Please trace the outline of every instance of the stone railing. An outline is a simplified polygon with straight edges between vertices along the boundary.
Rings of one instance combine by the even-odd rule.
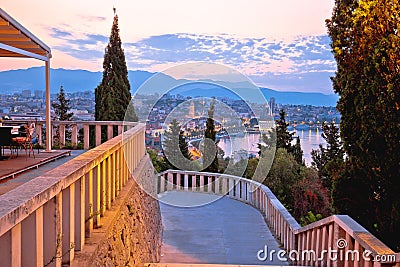
[[[107,140],[113,139],[114,135],[114,127],[118,128],[117,129],[118,135],[124,131],[134,127],[137,123],[132,122],[112,121],[52,121],[52,145],[54,145],[55,135],[57,128],[59,142],[61,146],[64,146],[66,142],[66,127],[68,126],[71,130],[71,145],[73,148],[77,148],[78,144],[79,129],[83,129],[83,149],[89,149],[90,145],[90,127],[93,126],[95,130],[94,132],[95,136],[91,136],[95,138],[94,144],[97,146],[102,143],[101,136],[101,130],[102,126],[107,128]],[[38,137],[39,145],[44,145],[43,138],[43,131],[46,125],[45,121],[39,120],[33,120],[29,121],[25,120],[11,120],[9,121],[4,121],[3,124],[8,125],[20,125],[34,122],[36,125],[36,133]]]
[[[158,193],[175,190],[202,192],[227,196],[252,205],[262,213],[275,236],[282,244],[287,253],[286,258],[294,258],[293,264],[313,266],[395,266],[400,267],[400,253],[395,253],[355,221],[346,215],[334,215],[303,227],[302,228],[276,197],[269,188],[255,181],[235,176],[222,174],[190,171],[169,170],[159,174],[158,183]]]
[[[82,250],[85,243],[85,237],[91,237],[94,228],[102,226],[102,218],[108,211],[121,190],[127,182],[131,174],[130,170],[134,170],[145,155],[144,135],[145,127],[142,123],[114,138],[96,147],[58,167],[0,196],[0,266],[58,266],[71,263],[74,258],[74,252]]]
[[[318,266],[363,266],[367,267],[378,266],[400,266],[400,253],[395,253],[383,243],[350,217],[346,215],[333,215],[303,227],[295,231],[297,250],[302,251],[313,251],[318,255],[322,255],[322,251],[326,251],[325,257],[323,261],[316,260],[311,257],[306,257],[299,261],[300,264]],[[332,254],[332,257],[328,257],[328,252],[334,250],[339,252]]]

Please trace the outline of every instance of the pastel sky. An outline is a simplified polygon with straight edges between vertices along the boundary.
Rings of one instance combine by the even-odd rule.
[[[68,1],[50,0],[35,1],[17,0],[2,0],[0,7],[52,48],[53,59],[51,63],[53,68],[82,69],[101,72],[104,49],[108,40],[113,18],[113,5],[117,9],[120,29],[128,66],[132,70],[140,69],[155,72],[186,62],[202,61],[220,63],[238,70],[246,75],[258,85],[284,91],[300,91],[332,93],[332,88],[329,76],[333,75],[336,65],[329,47],[330,40],[326,33],[325,20],[331,16],[334,0],[170,0],[166,1],[158,0],[118,0],[72,0]],[[0,70],[24,68],[44,65],[40,61],[21,59],[0,59]]]

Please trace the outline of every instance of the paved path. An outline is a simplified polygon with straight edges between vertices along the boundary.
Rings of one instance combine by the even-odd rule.
[[[279,250],[279,246],[269,230],[260,212],[254,208],[239,201],[224,197],[218,199],[216,195],[188,192],[167,192],[160,195],[160,203],[164,230],[163,235],[163,243],[161,251],[161,263],[202,263],[225,264],[270,265],[288,265],[277,260],[276,253],[273,261],[259,261],[256,253],[267,245],[270,252],[272,249]],[[202,206],[194,207],[175,207],[161,202],[165,201],[170,203],[185,200],[185,206],[191,202],[198,203],[208,199],[215,202]]]

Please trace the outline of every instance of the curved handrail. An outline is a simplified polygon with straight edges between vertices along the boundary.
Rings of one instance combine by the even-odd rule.
[[[224,174],[205,172],[174,170],[168,170],[158,174],[158,193],[173,190],[193,191],[224,195],[252,205],[262,213],[275,236],[282,244],[288,255],[292,253],[296,257],[290,259],[297,264],[325,266],[400,266],[400,254],[394,252],[383,243],[350,217],[346,215],[334,215],[302,227],[287,210],[268,187],[258,182],[241,177]],[[327,253],[335,251],[342,253],[336,259]]]

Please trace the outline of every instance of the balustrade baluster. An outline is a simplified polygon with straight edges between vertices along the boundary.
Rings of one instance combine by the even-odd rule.
[[[167,175],[167,191],[168,191],[173,189],[173,174],[174,173],[170,172]]]
[[[22,252],[21,245],[21,223],[16,224],[11,230],[11,266],[15,266],[17,267],[21,266],[21,256]]]
[[[75,150],[77,148],[78,142],[78,130],[77,123],[76,125],[75,123],[71,125],[71,140],[72,146]]]
[[[59,124],[58,128],[59,134],[59,142],[60,148],[64,147],[65,145],[65,131],[66,127],[65,126],[67,125],[63,124]]]
[[[46,203],[43,207],[43,239],[44,243],[43,250],[43,261],[45,265],[52,266],[61,267],[62,239],[62,192],[60,192]],[[49,263],[52,262],[52,264]]]
[[[101,139],[101,125],[97,124],[95,126],[95,145],[98,146],[100,145],[102,140]]]
[[[111,125],[107,125],[107,140],[109,140],[113,138],[113,127],[115,126]]]
[[[115,184],[116,190],[116,196],[118,196],[121,188],[120,187],[120,179],[121,175],[120,170],[121,172],[120,165],[120,150],[118,150],[114,152],[115,158],[115,165],[116,163],[115,170],[115,174],[116,178],[115,180],[116,186]]]
[[[30,215],[24,220],[21,223],[21,266],[30,266],[43,267],[43,207],[39,207],[35,212]],[[0,244],[0,251],[4,249],[4,245]],[[5,266],[7,265],[2,262]]]
[[[62,191],[62,216],[63,214],[62,223],[62,263],[67,264],[71,263],[74,258],[74,251],[73,247],[75,243],[75,194],[75,185],[73,182],[71,185]]]
[[[114,153],[110,155],[111,163],[111,202],[113,202],[115,200],[116,196],[116,160],[115,155]]]
[[[207,186],[207,192],[211,193],[212,191],[213,184],[212,181],[212,176],[208,176],[208,178],[207,183],[208,181]]]
[[[93,209],[94,227],[97,228],[101,226],[100,216],[101,214],[101,207],[100,203],[101,197],[101,167],[100,163],[94,168],[93,173]]]
[[[107,164],[106,160],[103,160],[100,164],[101,171],[100,192],[101,190],[100,203],[100,208],[101,216],[104,216],[107,206],[106,201],[107,203],[107,190],[106,175],[107,171],[106,164]]]
[[[93,228],[93,212],[94,214],[93,205],[93,169],[91,169],[85,176],[85,190],[86,188],[85,199],[85,237],[91,237],[92,232]]]
[[[86,185],[85,180],[85,176],[83,176],[75,182],[75,199],[75,236],[74,238],[75,242],[75,251],[79,251],[83,249],[85,236],[85,201],[86,195],[85,197],[86,192],[85,185]]]
[[[224,177],[221,176],[222,180],[222,194],[225,195],[229,192],[229,189],[226,188],[229,186],[228,183],[228,178]]]
[[[90,140],[89,125],[85,123],[84,126],[84,149],[89,149],[90,145]]]

